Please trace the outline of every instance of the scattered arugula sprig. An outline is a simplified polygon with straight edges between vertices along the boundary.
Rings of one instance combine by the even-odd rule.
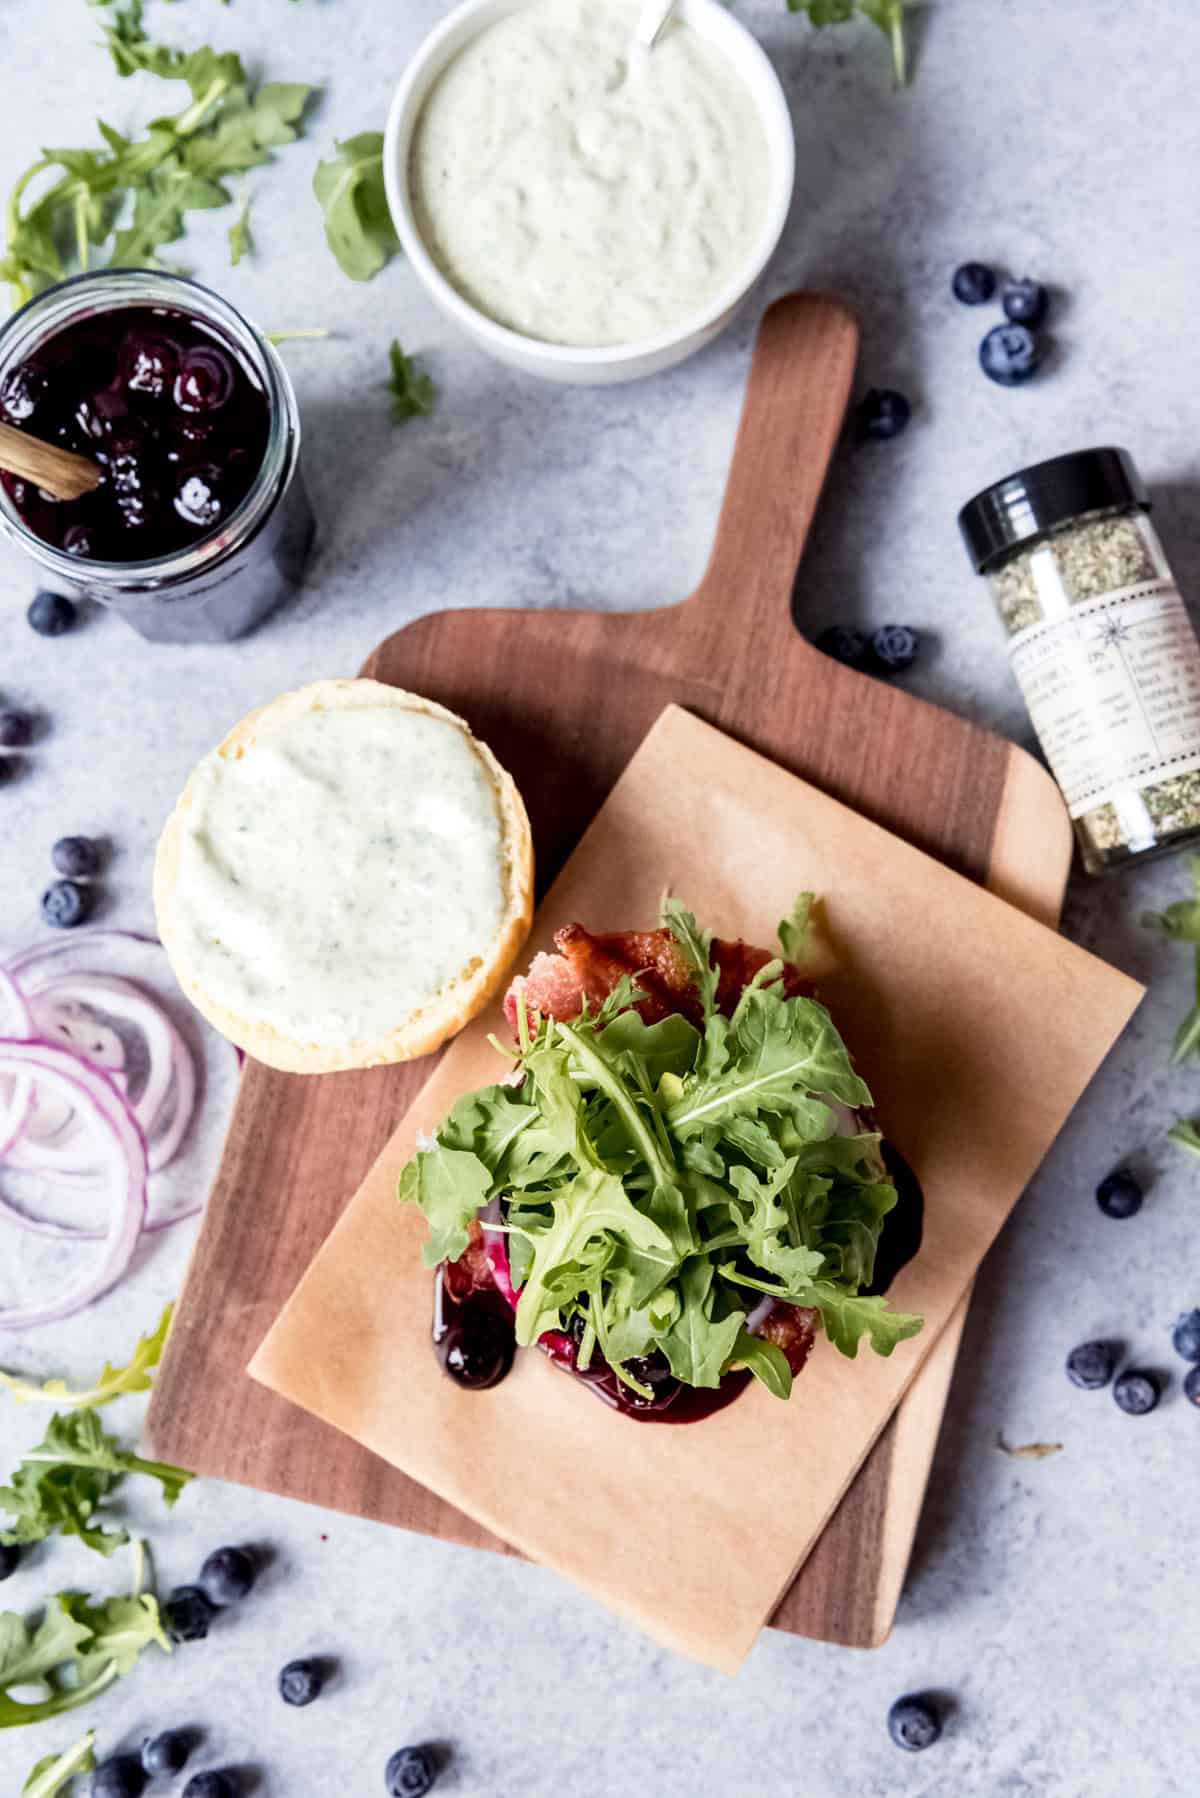
[[[427,373],[418,370],[413,359],[404,353],[398,340],[393,340],[389,349],[390,375],[388,386],[391,397],[391,416],[393,424],[402,425],[413,417],[430,415],[434,410],[436,390],[432,377]]]
[[[151,42],[144,29],[142,0],[92,0],[104,13],[103,37],[120,75],[142,72],[187,83],[192,100],[181,112],[153,119],[144,136],[131,139],[99,120],[103,147],[49,148],[18,178],[5,210],[5,249],[0,272],[19,306],[48,284],[96,265],[105,246],[108,266],[159,266],[159,250],[183,236],[188,213],[223,206],[233,201],[224,179],[269,161],[274,148],[295,141],[312,88],[298,83],[267,82],[252,89],[238,55],[204,48],[189,53]],[[57,177],[37,191],[41,178],[58,170]]]
[[[152,1383],[152,1371],[160,1361],[173,1313],[173,1304],[167,1303],[154,1332],[140,1337],[128,1362],[116,1366],[106,1363],[95,1385],[85,1390],[70,1391],[62,1378],[51,1378],[40,1384],[0,1371],[0,1382],[19,1404],[51,1403],[61,1408],[99,1408],[120,1396],[148,1390]]]
[[[143,1588],[144,1552],[137,1543],[133,1589],[126,1595],[95,1602],[82,1592],[57,1592],[46,1601],[39,1621],[31,1624],[16,1612],[0,1612],[0,1729],[26,1726],[80,1707],[132,1670],[142,1652],[153,1643],[169,1654],[172,1648],[162,1628],[157,1600]],[[18,1699],[13,1693],[31,1685],[44,1687],[45,1697],[29,1700]],[[33,1771],[40,1777],[46,1775],[46,1761]]]
[[[1143,926],[1156,931],[1168,939],[1190,943],[1196,946],[1194,952],[1194,1002],[1177,1028],[1172,1047],[1171,1057],[1172,1063],[1180,1063],[1200,1053],[1200,856],[1188,856],[1187,864],[1195,890],[1193,898],[1172,903],[1162,912],[1144,912],[1141,919]]]
[[[383,132],[367,131],[335,143],[335,158],[318,163],[312,186],[323,213],[327,242],[344,273],[354,280],[365,281],[375,276],[400,249],[386,195],[383,168]]]
[[[26,1545],[56,1534],[77,1536],[91,1549],[108,1556],[128,1541],[128,1533],[118,1526],[107,1527],[96,1518],[100,1507],[126,1475],[139,1474],[158,1480],[166,1506],[172,1507],[193,1475],[178,1467],[144,1458],[120,1448],[115,1438],[105,1433],[94,1410],[86,1409],[52,1415],[43,1441],[25,1454],[7,1486],[0,1486],[0,1509],[13,1520],[0,1534],[0,1543]]]
[[[89,1731],[75,1745],[60,1755],[52,1753],[39,1760],[32,1769],[22,1788],[22,1798],[58,1798],[76,1774],[94,1771],[97,1765],[94,1752],[95,1731]]]
[[[906,86],[908,80],[907,53],[904,18],[908,0],[786,0],[789,12],[805,14],[813,26],[822,27],[847,23],[859,17],[869,20],[884,34],[890,45],[895,80],[898,87]]]
[[[896,1199],[874,1131],[839,1137],[831,1104],[866,1107],[871,1099],[823,1005],[783,995],[781,961],[770,962],[747,986],[730,1018],[719,1013],[710,935],[675,900],[666,901],[662,916],[694,974],[704,1028],[676,1014],[647,1026],[637,1011],[638,989],[625,979],[599,1009],[565,1022],[518,1014],[520,1088],[505,1082],[460,1099],[434,1138],[403,1170],[398,1197],[421,1206],[431,1230],[424,1257],[430,1266],[462,1254],[480,1208],[500,1197],[508,1236],[520,1345],[581,1320],[580,1365],[597,1349],[632,1390],[646,1390],[629,1363],[659,1348],[681,1382],[712,1388],[732,1368],[747,1367],[780,1398],[790,1393],[791,1371],[779,1348],[746,1333],[746,1315],[761,1294],[817,1309],[832,1343],[852,1357],[864,1336],[881,1355],[920,1329],[921,1319],[890,1312],[885,1299],[860,1292],[871,1279],[880,1228]],[[793,948],[803,939],[808,896],[780,931]]]

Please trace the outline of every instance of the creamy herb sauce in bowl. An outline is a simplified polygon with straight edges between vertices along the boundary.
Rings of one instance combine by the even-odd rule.
[[[409,151],[408,180],[416,228],[442,275],[468,303],[501,325],[538,341],[588,348],[635,343],[685,325],[717,300],[756,255],[767,224],[772,167],[767,134],[755,96],[720,48],[686,23],[673,19],[652,52],[630,54],[638,0],[536,0],[485,27],[455,54],[431,86],[417,121]]]

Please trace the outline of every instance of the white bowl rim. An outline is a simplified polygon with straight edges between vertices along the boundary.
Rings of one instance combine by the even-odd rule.
[[[698,343],[745,297],[766,268],[783,234],[793,195],[795,172],[794,134],[785,94],[774,65],[754,34],[718,0],[680,0],[680,12],[686,23],[702,18],[701,34],[719,40],[722,33],[740,39],[754,74],[743,80],[764,123],[771,166],[771,205],[755,253],[706,307],[680,323],[652,336],[604,346],[565,345],[521,333],[498,322],[466,300],[441,271],[420,237],[409,200],[408,157],[414,115],[413,95],[444,44],[470,18],[490,11],[499,0],[463,0],[423,39],[409,61],[389,107],[383,154],[385,187],[391,216],[406,256],[442,306],[458,323],[482,341],[523,359],[531,357],[565,368],[603,368],[635,363],[697,339]],[[537,0],[509,0],[505,11],[512,13]],[[408,130],[405,157],[398,155],[400,138]]]

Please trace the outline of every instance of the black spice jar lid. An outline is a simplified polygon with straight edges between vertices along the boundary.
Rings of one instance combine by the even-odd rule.
[[[1016,548],[1082,515],[1110,509],[1150,509],[1150,499],[1127,450],[1107,446],[1068,453],[1021,470],[979,492],[960,510],[958,521],[961,533],[977,572],[986,573]]]

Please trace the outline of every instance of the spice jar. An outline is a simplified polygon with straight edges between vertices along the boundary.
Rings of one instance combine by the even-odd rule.
[[[62,502],[9,474],[0,475],[0,528],[38,563],[55,590],[96,600],[119,612],[147,639],[175,643],[231,639],[250,630],[296,590],[313,537],[313,516],[298,466],[300,429],[295,397],[281,361],[271,344],[218,294],[191,280],[150,270],[104,270],[74,278],[39,294],[0,328],[0,419],[95,460],[102,474],[99,488],[75,501]]]
[[[1085,869],[1092,875],[1200,841],[1200,646],[1149,515],[1150,501],[1128,452],[1113,447],[1076,451],[1022,470],[977,494],[959,513],[959,527],[977,571],[986,575],[1008,636],[1010,658],[1043,750],[1068,806]]]

